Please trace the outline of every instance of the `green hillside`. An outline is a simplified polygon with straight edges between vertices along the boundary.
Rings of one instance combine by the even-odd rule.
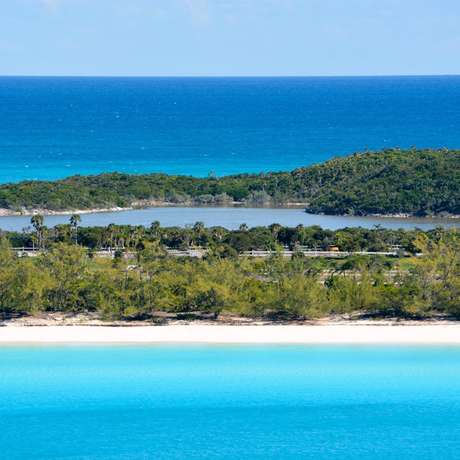
[[[55,181],[30,181],[0,186],[0,208],[21,211],[44,209],[56,211],[141,205],[153,200],[188,205],[226,205],[237,202],[250,206],[275,205],[282,206],[293,202],[306,204],[307,211],[312,213],[365,215],[370,214],[398,214],[427,215],[460,214],[460,151],[450,150],[391,150],[368,152],[333,159],[321,164],[284,172],[261,174],[246,174],[222,177],[195,178],[190,176],[171,176],[164,174],[132,175],[117,173],[110,173],[93,176],[77,176]]]

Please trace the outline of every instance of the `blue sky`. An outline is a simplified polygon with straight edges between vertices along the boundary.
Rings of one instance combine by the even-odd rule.
[[[456,74],[460,74],[460,0],[2,0],[0,6],[0,75],[318,75]]]

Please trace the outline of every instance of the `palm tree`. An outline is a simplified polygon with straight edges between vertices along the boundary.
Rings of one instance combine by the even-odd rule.
[[[282,228],[282,225],[281,225],[277,223],[273,223],[268,227],[270,230],[273,236],[276,238],[278,234]]]
[[[114,240],[116,236],[117,230],[115,224],[112,223],[107,226],[107,242],[111,251],[114,246]]]
[[[196,233],[200,233],[204,230],[205,226],[203,222],[199,221],[198,221],[194,224],[193,229],[193,231]]]
[[[199,245],[202,237],[205,230],[205,226],[203,222],[199,221],[197,221],[194,225],[192,229],[193,235],[193,240],[196,245]]]
[[[160,222],[158,221],[153,221],[150,226],[150,231],[153,237],[155,238],[159,238],[160,234],[160,228],[161,230]]]
[[[227,232],[225,228],[221,227],[213,227],[211,231],[212,238],[217,241],[220,242],[223,240]]]
[[[38,248],[41,249],[42,247],[43,241],[44,223],[44,219],[43,215],[39,214],[34,214],[36,215],[33,215],[30,222],[35,230]]]
[[[81,219],[80,215],[76,214],[73,214],[70,218],[70,225],[74,234],[75,238],[75,244],[78,244],[78,226],[81,221]]]

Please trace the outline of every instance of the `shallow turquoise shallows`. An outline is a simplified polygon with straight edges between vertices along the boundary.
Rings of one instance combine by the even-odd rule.
[[[407,459],[459,459],[460,452],[460,348],[432,347],[405,347],[201,346],[132,346],[120,347],[69,346],[65,347],[7,347],[0,350],[0,446],[2,459],[128,460],[133,459],[275,459],[280,460],[303,459],[327,460],[368,459],[402,460]]]

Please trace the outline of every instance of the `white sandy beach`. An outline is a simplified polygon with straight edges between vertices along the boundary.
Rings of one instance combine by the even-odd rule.
[[[263,344],[409,344],[445,344],[460,345],[460,325],[453,324],[423,325],[326,325],[322,326],[294,325],[237,326],[225,325],[183,325],[124,327],[102,326],[39,326],[35,327],[9,326],[0,328],[0,344],[49,343],[152,343],[170,343]]]

